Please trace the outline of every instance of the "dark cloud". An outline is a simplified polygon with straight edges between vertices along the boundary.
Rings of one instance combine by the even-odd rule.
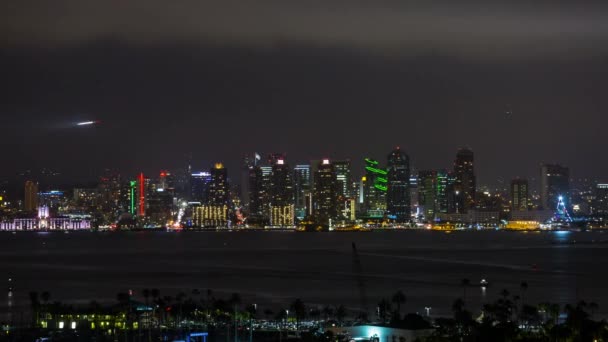
[[[450,2],[429,1],[419,2],[389,1],[308,1],[304,2],[282,1],[181,1],[175,4],[159,0],[137,1],[26,1],[5,4],[0,24],[0,32],[5,43],[70,43],[87,41],[109,36],[134,43],[186,41],[262,45],[285,41],[323,45],[355,47],[386,54],[413,54],[430,51],[473,58],[562,57],[584,56],[607,52],[599,43],[608,39],[608,8],[600,2],[528,2],[508,1],[472,2],[468,1]]]
[[[431,1],[419,7],[394,3],[313,3],[265,2],[209,4],[188,3],[165,9],[158,0],[139,7],[132,2],[36,2],[21,1],[2,10],[0,60],[1,85],[0,110],[5,142],[10,142],[2,174],[9,175],[22,168],[47,166],[59,169],[65,174],[89,177],[105,167],[120,168],[130,173],[182,166],[184,153],[193,152],[196,167],[206,167],[216,160],[225,160],[233,170],[244,153],[286,151],[292,163],[326,156],[359,160],[368,155],[382,160],[394,144],[403,146],[417,168],[450,168],[457,147],[467,145],[476,150],[481,183],[494,183],[498,177],[537,176],[540,161],[558,161],[572,166],[574,175],[601,177],[608,172],[608,162],[601,160],[603,127],[607,126],[605,90],[608,86],[608,67],[605,48],[606,23],[600,19],[606,12],[597,4],[588,7],[529,5],[478,7],[468,4],[446,7]],[[92,119],[103,120],[100,126],[79,130],[60,128],[70,123]]]

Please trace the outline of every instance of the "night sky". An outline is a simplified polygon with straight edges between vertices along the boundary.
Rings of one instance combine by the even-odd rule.
[[[207,168],[218,159],[226,163],[237,180],[236,168],[245,153],[285,152],[291,164],[324,157],[358,160],[368,156],[383,160],[396,144],[409,153],[415,169],[450,167],[458,147],[468,146],[475,150],[479,183],[494,184],[499,177],[507,179],[517,176],[537,177],[540,162],[559,162],[570,166],[573,176],[600,178],[608,174],[608,159],[605,152],[605,134],[608,123],[608,7],[599,2],[517,1],[479,5],[471,2],[383,2],[271,1],[216,2],[182,1],[170,8],[167,1],[19,1],[0,4],[0,115],[2,147],[1,177],[11,177],[21,170],[46,167],[58,170],[66,177],[91,178],[106,167],[118,168],[127,174],[142,170],[149,173],[183,166],[186,153],[192,153],[194,169]],[[73,127],[77,121],[102,120],[96,127]]]

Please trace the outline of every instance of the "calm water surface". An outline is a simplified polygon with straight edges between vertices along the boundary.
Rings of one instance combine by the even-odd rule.
[[[50,291],[54,300],[82,303],[92,300],[114,302],[117,293],[133,289],[137,294],[144,288],[159,288],[162,295],[173,295],[180,290],[189,293],[195,288],[203,290],[212,289],[217,296],[241,293],[245,302],[276,308],[286,305],[298,296],[309,304],[343,304],[350,308],[357,308],[360,302],[356,277],[354,273],[351,243],[355,242],[359,250],[369,307],[374,307],[382,296],[389,296],[400,288],[407,296],[406,310],[423,313],[425,307],[432,307],[431,314],[447,314],[454,299],[463,295],[460,279],[469,278],[473,284],[484,278],[492,283],[484,294],[480,288],[467,289],[467,300],[471,307],[478,308],[483,302],[495,299],[503,288],[520,295],[520,282],[525,281],[530,285],[525,297],[526,302],[552,301],[564,304],[582,299],[597,302],[603,315],[608,316],[608,274],[608,233],[599,232],[561,233],[552,232],[526,233],[499,231],[445,233],[433,231],[401,231],[397,232],[341,233],[255,232],[142,232],[96,233],[91,232],[39,234],[35,233],[0,234],[0,271],[2,283],[12,276],[16,290],[15,305],[28,305],[28,291]],[[0,309],[6,311],[7,300],[3,299]]]

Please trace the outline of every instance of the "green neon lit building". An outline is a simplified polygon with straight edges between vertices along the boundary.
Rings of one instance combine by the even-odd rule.
[[[379,162],[369,158],[365,158],[366,179],[364,193],[364,210],[367,214],[368,217],[375,218],[379,218],[383,217],[386,210],[386,196],[388,179],[387,178],[387,171],[379,166]]]

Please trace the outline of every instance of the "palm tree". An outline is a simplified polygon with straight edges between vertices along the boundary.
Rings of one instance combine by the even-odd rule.
[[[379,317],[382,322],[383,323],[387,323],[390,311],[391,311],[391,305],[389,301],[385,298],[382,298],[380,302],[378,304],[378,313]]]
[[[396,304],[397,308],[397,312],[400,317],[401,314],[401,305],[405,303],[406,301],[406,297],[402,290],[398,290],[393,296],[392,298],[392,302]]]
[[[521,295],[521,299],[522,307],[524,306],[525,302],[525,295],[528,289],[528,283],[524,281],[520,284]]]
[[[461,285],[463,288],[463,302],[466,302],[466,293],[467,287],[471,286],[470,285],[470,280],[467,278],[463,278],[461,281]]]
[[[51,296],[50,292],[46,291],[45,291],[41,293],[40,297],[44,306],[43,309],[43,313],[46,317],[46,314],[48,314],[48,304],[50,300]]]
[[[340,324],[342,322],[346,316],[346,308],[343,306],[345,305],[340,305],[336,307],[335,312],[336,318]]]
[[[40,304],[38,292],[32,291],[33,292],[29,292],[29,296],[31,308],[32,316],[32,326],[34,329],[37,325],[39,316],[38,318]]]
[[[274,313],[271,309],[265,309],[264,312],[264,314],[267,318],[269,320],[271,319]]]
[[[323,306],[322,312],[325,318],[325,321],[327,321],[333,316],[334,312],[333,308],[329,306],[325,306],[324,308]]]
[[[589,308],[591,312],[591,318],[593,321],[595,312],[599,309],[599,305],[598,304],[594,302],[590,302],[588,305]]]
[[[291,305],[291,309],[293,310],[296,320],[296,330],[299,330],[299,324],[300,320],[304,318],[306,314],[306,308],[304,303],[301,299],[297,298]]]
[[[149,304],[149,299],[151,295],[151,290],[146,288],[142,290],[142,294],[145,300],[145,303],[147,307]]]

